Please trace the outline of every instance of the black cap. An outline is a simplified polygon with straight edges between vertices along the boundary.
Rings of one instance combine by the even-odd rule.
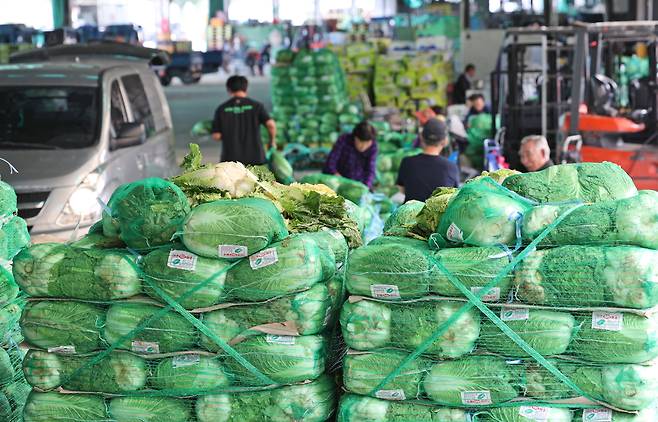
[[[434,142],[438,142],[444,140],[447,136],[447,128],[446,124],[442,121],[435,118],[431,118],[424,124],[421,133],[424,140],[431,143]]]

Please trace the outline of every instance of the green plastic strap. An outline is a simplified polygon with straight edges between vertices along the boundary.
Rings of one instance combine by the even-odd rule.
[[[497,274],[490,283],[485,286],[475,295],[468,290],[470,302],[466,303],[442,324],[438,327],[436,331],[412,352],[368,394],[373,395],[401,373],[411,362],[415,360],[423,353],[463,315],[475,306],[474,300],[482,304],[481,298],[485,295],[493,288],[498,285],[500,281],[534,250],[541,241],[571,213],[582,206],[584,204],[578,204],[563,213],[555,220],[534,240]],[[449,277],[449,280],[454,283],[454,276],[446,269],[441,265]],[[440,264],[434,257],[430,257],[435,263]],[[534,351],[530,346],[526,344],[527,347]]]

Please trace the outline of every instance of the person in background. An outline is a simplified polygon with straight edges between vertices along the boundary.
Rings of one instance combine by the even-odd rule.
[[[401,162],[396,184],[400,187],[401,192],[405,194],[405,202],[412,200],[424,201],[429,198],[434,190],[439,187],[459,187],[460,175],[457,165],[440,155],[442,151],[448,144],[448,134],[446,124],[442,121],[432,117],[423,126],[420,137],[423,151],[417,155],[405,158]]]
[[[328,157],[323,169],[323,173],[341,176],[354,180],[360,181],[371,188],[375,179],[377,154],[378,148],[376,141],[376,130],[366,121],[362,121],[356,125],[351,133],[347,133],[340,136],[334,145]]]
[[[248,81],[244,76],[235,75],[228,78],[226,85],[227,90],[231,98],[216,109],[212,124],[212,137],[215,141],[222,142],[221,161],[237,161],[247,165],[258,165],[266,163],[265,153],[261,138],[260,125],[265,125],[269,134],[269,148],[275,148],[276,124],[261,103],[247,97]]]
[[[543,170],[554,165],[554,164],[550,157],[550,148],[547,140],[544,136],[538,135],[530,135],[525,137],[521,141],[521,146],[519,152],[520,160],[527,171],[531,172]]]
[[[468,127],[469,119],[473,116],[483,113],[490,113],[490,109],[486,104],[484,96],[481,94],[473,94],[468,97],[469,110],[467,114],[464,119],[464,124],[467,129]]]
[[[260,53],[258,60],[258,69],[260,76],[264,76],[264,71],[265,65],[269,64],[271,59],[271,44],[267,43],[263,48]]]
[[[460,74],[454,86],[453,95],[453,104],[464,104],[466,101],[466,96],[467,92],[471,87],[475,77],[476,71],[476,67],[472,64],[467,64],[462,74]]]

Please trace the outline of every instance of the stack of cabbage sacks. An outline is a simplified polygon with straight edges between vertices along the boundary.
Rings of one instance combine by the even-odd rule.
[[[548,171],[508,177],[505,188],[486,178],[467,184],[450,202],[428,247],[425,242],[408,238],[383,237],[351,253],[345,284],[351,295],[341,311],[341,328],[349,351],[344,362],[344,386],[351,394],[343,398],[339,412],[339,421],[461,420],[506,421],[569,421],[576,420],[643,421],[656,420],[658,369],[652,363],[658,356],[658,318],[655,314],[658,252],[652,242],[658,240],[658,205],[654,192],[637,192],[627,175],[619,167],[607,163],[556,167]],[[631,229],[642,224],[645,231]]]
[[[19,346],[22,341],[18,324],[24,304],[24,300],[12,275],[11,268],[13,258],[20,250],[29,244],[29,235],[25,221],[16,215],[17,209],[17,198],[13,188],[0,180],[0,353],[0,420],[11,422],[20,420],[25,400],[30,389],[29,385],[25,381],[21,368],[24,353]]]
[[[24,410],[24,421],[152,421],[187,422],[267,420],[325,421],[334,410],[334,385],[325,371],[327,352],[327,332],[342,291],[342,279],[336,269],[336,260],[345,260],[347,244],[339,232],[329,231],[289,236],[284,221],[271,201],[255,198],[209,202],[191,209],[178,188],[165,180],[149,179],[118,188],[103,216],[104,236],[117,235],[127,248],[105,249],[59,244],[39,244],[23,251],[15,258],[14,273],[17,282],[30,297],[20,322],[28,350],[22,369],[33,389]]]

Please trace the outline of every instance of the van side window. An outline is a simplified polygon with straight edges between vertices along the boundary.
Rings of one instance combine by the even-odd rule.
[[[138,74],[132,74],[121,78],[128,97],[129,102],[131,106],[134,122],[143,123],[145,127],[147,135],[152,135],[155,131],[154,119],[150,108],[145,90],[140,77]]]
[[[119,129],[124,123],[128,122],[127,115],[118,81],[112,81],[111,90],[110,116],[111,122],[110,128],[112,137],[116,137]]]

